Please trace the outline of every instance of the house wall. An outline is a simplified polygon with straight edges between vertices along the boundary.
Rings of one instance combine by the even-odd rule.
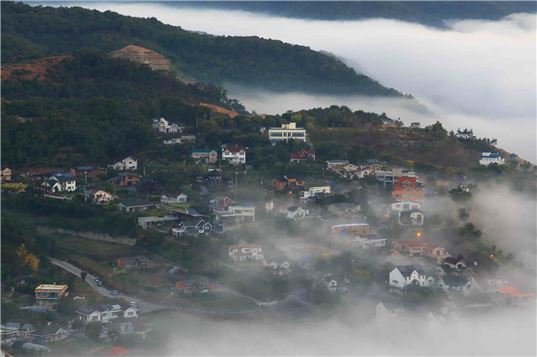
[[[393,287],[399,288],[403,289],[406,285],[405,278],[397,268],[394,268],[389,274],[389,285]]]

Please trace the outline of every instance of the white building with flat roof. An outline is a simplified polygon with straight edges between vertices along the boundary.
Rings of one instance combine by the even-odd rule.
[[[306,142],[307,138],[306,130],[303,128],[297,128],[295,123],[294,122],[287,124],[282,124],[281,128],[272,127],[268,131],[269,135],[269,139],[272,143],[281,142],[286,142],[290,140],[294,140]]]
[[[485,166],[487,166],[491,164],[504,165],[505,161],[502,157],[500,153],[496,152],[483,152],[479,161],[480,165]]]

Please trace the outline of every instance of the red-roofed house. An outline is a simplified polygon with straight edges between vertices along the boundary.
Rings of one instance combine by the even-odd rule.
[[[403,201],[422,202],[424,198],[425,194],[424,190],[421,184],[418,182],[416,177],[401,176],[397,178],[392,191],[392,197],[399,201]]]
[[[239,145],[224,145],[222,148],[222,160],[226,161],[233,165],[242,164],[246,164],[246,149]]]
[[[444,247],[437,244],[432,243],[419,239],[410,239],[408,240],[399,240],[393,242],[393,249],[401,254],[406,254],[412,256],[426,256],[435,259],[437,263],[441,263],[444,259],[450,256]]]
[[[290,162],[298,163],[298,162],[311,160],[314,161],[315,159],[315,151],[310,149],[303,149],[303,150],[292,152],[290,155]]]

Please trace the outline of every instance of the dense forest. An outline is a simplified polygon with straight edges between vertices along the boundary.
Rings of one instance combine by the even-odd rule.
[[[162,116],[187,124],[193,124],[198,116],[206,115],[210,110],[194,105],[202,101],[217,104],[226,99],[223,89],[211,86],[185,84],[164,73],[150,71],[149,67],[125,61],[108,58],[97,52],[82,50],[50,69],[44,80],[9,79],[2,82],[2,162],[14,166],[55,161],[61,162],[87,160],[94,162],[108,162],[150,147],[156,140],[150,118]]]
[[[533,1],[458,1],[454,2],[438,1],[346,1],[328,2],[306,1],[285,2],[281,1],[188,1],[173,3],[173,6],[192,6],[233,10],[241,10],[295,18],[330,20],[351,20],[373,18],[385,18],[419,23],[431,26],[444,27],[447,20],[463,19],[497,20],[510,14],[524,12],[536,13],[537,9],[537,3]]]
[[[220,85],[225,82],[248,84],[274,90],[297,90],[322,93],[355,93],[365,95],[400,96],[399,92],[384,87],[369,77],[359,74],[333,56],[314,51],[307,47],[288,44],[280,41],[263,39],[256,37],[235,37],[213,36],[186,31],[178,27],[166,25],[153,18],[144,19],[124,16],[109,11],[101,12],[78,8],[30,6],[22,3],[2,2],[2,63],[13,63],[46,56],[69,53],[83,48],[109,52],[133,43],[154,50],[168,57],[178,71],[198,80]]]

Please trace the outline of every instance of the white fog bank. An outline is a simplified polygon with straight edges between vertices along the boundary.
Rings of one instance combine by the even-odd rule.
[[[499,145],[532,161],[536,162],[536,16],[529,14],[514,14],[499,21],[451,21],[446,29],[432,28],[417,24],[383,19],[374,19],[358,21],[325,21],[282,18],[245,12],[177,7],[172,4],[134,3],[103,3],[76,3],[81,6],[101,10],[111,10],[127,15],[142,17],[155,17],[165,23],[180,26],[185,29],[220,35],[254,35],[309,46],[315,50],[330,51],[360,72],[370,76],[384,85],[413,95],[421,102],[432,106],[449,129],[472,127],[478,135],[498,137]],[[345,96],[335,97],[300,94],[289,96],[285,93],[274,95],[249,91],[230,91],[251,110],[270,113],[335,104],[345,104],[354,109],[362,109],[361,102]],[[379,112],[393,113],[407,123],[411,121],[396,103],[385,102],[382,108],[372,105]]]

